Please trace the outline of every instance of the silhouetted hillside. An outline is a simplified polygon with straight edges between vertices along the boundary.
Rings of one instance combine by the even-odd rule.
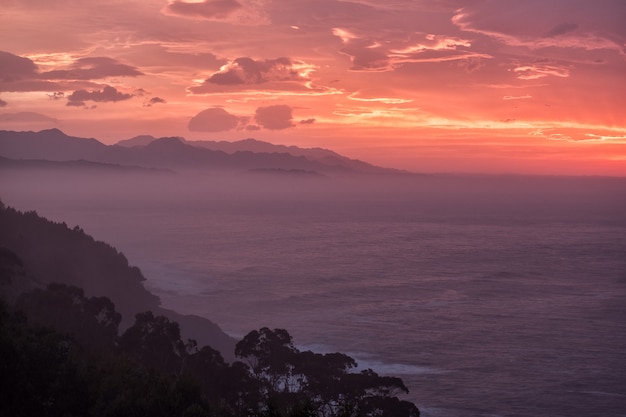
[[[142,146],[146,146],[156,139],[158,139],[153,136],[149,135],[141,135],[125,140],[117,141],[116,145],[120,146],[129,147]]]
[[[194,341],[182,339],[178,323],[149,311],[136,315],[133,325],[119,335],[118,327],[121,317],[110,300],[104,297],[87,297],[81,288],[53,283],[44,289],[38,289],[22,294],[13,309],[0,300],[0,351],[2,355],[0,378],[0,416],[50,416],[251,417],[375,417],[419,417],[420,412],[413,403],[399,399],[396,394],[409,392],[400,378],[379,375],[370,369],[355,373],[356,362],[349,356],[339,353],[322,354],[297,350],[287,330],[263,328],[249,332],[235,347],[236,361],[231,364],[225,362],[219,352],[208,346],[199,347]]]
[[[358,416],[419,417],[420,412],[414,404],[396,396],[409,391],[400,378],[379,375],[370,369],[356,371],[357,363],[353,358],[341,353],[322,354],[298,350],[287,330],[263,328],[251,331],[236,344],[209,321],[198,317],[183,316],[158,308],[159,300],[142,286],[143,277],[139,269],[129,266],[127,259],[112,246],[96,241],[77,227],[70,229],[63,223],[52,223],[33,212],[21,213],[0,203],[0,348],[1,356],[0,389],[0,415],[41,415],[124,416],[129,415],[197,417],[297,417]],[[195,324],[201,328],[197,335],[186,331],[185,326]],[[234,363],[227,363],[215,348],[219,348]],[[119,328],[125,313],[126,326]]]
[[[0,269],[5,275],[0,281],[2,285],[2,293],[14,298],[20,291],[44,286],[53,282],[76,286],[84,289],[88,296],[106,296],[114,302],[118,311],[128,320],[132,320],[135,314],[148,310],[165,315],[181,323],[185,337],[192,338],[227,353],[232,351],[234,340],[220,330],[218,326],[208,320],[193,316],[186,316],[161,308],[159,298],[146,290],[143,284],[145,279],[141,271],[136,267],[131,266],[125,256],[113,247],[103,242],[97,241],[77,227],[71,229],[64,223],[55,223],[39,216],[34,212],[23,213],[8,207],[0,207],[0,248],[4,248],[0,258],[3,263]],[[123,322],[126,326],[131,323]]]
[[[38,132],[24,132],[0,131],[0,155],[8,158],[19,159],[41,159],[65,161],[66,160],[76,160],[80,159],[91,160],[106,148],[106,145],[92,138],[87,139],[68,136],[58,129],[51,129]]]
[[[0,131],[0,156],[11,159],[65,161],[81,160],[109,164],[141,166],[151,168],[164,168],[180,170],[227,170],[246,171],[258,169],[266,170],[271,169],[313,171],[325,173],[397,173],[401,171],[377,167],[361,161],[352,160],[328,150],[316,149],[305,150],[300,148],[275,145],[250,139],[238,142],[228,148],[228,152],[218,148],[212,150],[212,142],[192,142],[176,137],[154,139],[144,136],[126,142],[125,146],[115,145],[105,145],[94,139],[84,139],[68,136],[56,128],[37,132],[22,132]],[[135,143],[139,143],[147,145],[127,146]]]
[[[348,158],[328,149],[318,148],[301,148],[296,146],[276,145],[271,143],[250,138],[234,142],[202,140],[191,141],[180,139],[185,143],[197,147],[233,154],[240,152],[265,153],[283,153],[298,157],[304,157],[311,161],[318,162],[330,167],[342,167],[360,173],[380,174],[401,173],[403,171],[386,168],[378,167],[363,161]],[[146,146],[159,139],[152,136],[146,135],[142,135],[126,140],[119,141],[117,145],[129,147]]]
[[[150,168],[146,168],[138,166],[103,163],[81,160],[59,161],[43,160],[21,159],[11,159],[0,156],[0,169],[13,169],[34,170],[57,171],[85,171],[93,173],[151,173],[149,174],[159,173],[166,174],[172,172],[166,169]]]

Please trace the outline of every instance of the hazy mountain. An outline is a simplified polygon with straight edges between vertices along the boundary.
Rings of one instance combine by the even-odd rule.
[[[100,173],[161,173],[166,174],[172,172],[166,169],[148,168],[137,166],[102,163],[84,160],[56,161],[36,159],[13,159],[0,156],[0,169],[10,169],[68,171],[75,171],[79,170],[83,172]]]
[[[86,139],[68,136],[56,128],[37,132],[22,132],[0,131],[0,156],[12,159],[45,160],[62,161],[81,160],[109,164],[142,166],[152,168],[190,169],[194,170],[211,169],[248,171],[253,170],[294,170],[333,173],[397,173],[401,171],[377,167],[358,160],[351,160],[333,152],[321,149],[304,149],[275,145],[250,139],[238,142],[229,147],[229,152],[218,149],[210,149],[210,142],[192,142],[176,137],[161,138],[152,140],[150,136],[139,136],[125,142],[125,146],[115,145],[106,145],[92,138]],[[146,142],[147,145],[132,145]]]
[[[107,146],[93,138],[81,138],[69,136],[58,129],[50,129],[37,132],[30,132],[0,131],[0,155],[5,157],[14,159],[49,160],[63,161],[72,160],[93,160],[93,157],[104,151]]]
[[[342,167],[347,168],[353,171],[365,173],[390,173],[394,172],[399,173],[403,171],[379,167],[360,160],[352,159],[341,155],[331,150],[320,148],[302,148],[295,146],[278,145],[250,138],[234,142],[202,140],[196,141],[190,141],[179,138],[185,143],[197,147],[233,154],[240,152],[267,153],[285,153],[295,156],[301,156],[313,161],[319,162],[327,166]],[[128,147],[141,146],[146,146],[158,139],[148,135],[142,135],[127,140],[123,140],[117,143],[117,145]]]
[[[121,140],[115,144],[119,146],[129,147],[142,146],[146,146],[158,138],[150,135],[141,135],[125,140]]]

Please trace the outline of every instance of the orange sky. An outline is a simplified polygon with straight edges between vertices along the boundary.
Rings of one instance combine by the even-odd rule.
[[[626,1],[620,0],[183,0],[0,0],[0,130],[39,130],[55,126],[74,136],[94,137],[109,144],[141,134],[215,140],[236,140],[251,137],[275,143],[323,147],[377,164],[422,172],[500,172],[602,175],[626,175]]]

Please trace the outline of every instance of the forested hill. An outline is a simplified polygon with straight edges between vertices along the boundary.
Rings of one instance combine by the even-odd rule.
[[[23,213],[0,204],[0,390],[0,416],[71,416],[234,417],[420,417],[416,405],[397,396],[409,391],[400,378],[379,375],[371,369],[357,370],[357,361],[342,353],[321,354],[299,350],[286,330],[265,328],[251,331],[236,345],[208,321],[202,322],[202,332],[211,334],[213,342],[203,346],[183,332],[189,318],[159,308],[159,300],[142,286],[142,272],[128,264],[127,259],[113,247],[93,239],[78,228],[70,229],[63,223],[53,223],[32,212]],[[231,344],[231,350],[221,347],[233,359],[232,363],[225,362],[215,343]],[[120,329],[121,312],[133,322]]]
[[[125,256],[110,245],[94,239],[78,227],[70,228],[64,223],[56,223],[39,216],[36,212],[21,212],[0,203],[0,248],[4,248],[0,254],[0,268],[4,276],[0,283],[0,288],[9,302],[17,296],[19,292],[37,287],[42,288],[51,283],[60,283],[83,288],[87,296],[103,296],[112,300],[124,319],[121,327],[128,327],[136,314],[150,310],[156,313],[165,315],[181,324],[183,336],[194,339],[203,344],[208,344],[223,352],[225,357],[231,358],[235,341],[219,329],[217,325],[208,320],[195,316],[186,316],[161,308],[159,298],[148,291],[143,284],[145,278],[137,267],[131,266]],[[15,257],[20,261],[22,267],[16,268]],[[10,271],[13,276],[7,278]]]

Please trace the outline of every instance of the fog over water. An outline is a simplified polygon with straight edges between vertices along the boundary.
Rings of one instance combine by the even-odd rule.
[[[626,416],[626,179],[500,176],[373,176],[331,177],[284,174],[97,174],[79,171],[13,171],[0,173],[0,199],[19,210],[34,210],[50,219],[80,226],[88,233],[117,247],[145,273],[148,288],[161,297],[164,306],[208,317],[237,338],[262,326],[287,328],[299,347],[323,351],[340,351],[354,356],[361,366],[402,377],[411,392],[407,398],[417,404],[425,416]]]

